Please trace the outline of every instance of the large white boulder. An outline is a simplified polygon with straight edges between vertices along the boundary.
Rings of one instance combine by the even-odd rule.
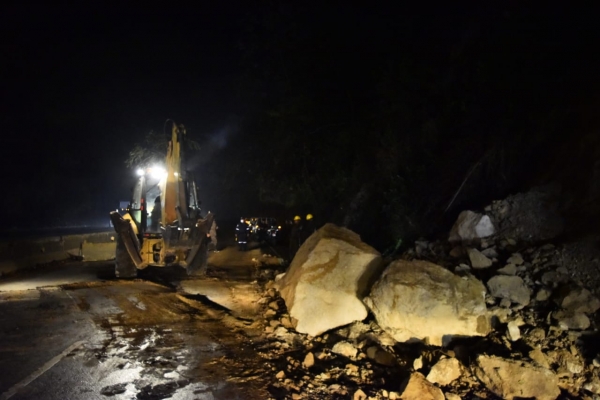
[[[439,346],[448,344],[454,336],[485,336],[490,330],[490,320],[486,310],[484,285],[472,276],[460,277],[438,265],[429,262],[416,260],[414,261],[398,260],[388,266],[377,282],[372,287],[370,295],[364,301],[374,314],[379,325],[396,340],[402,342],[420,340]]]
[[[449,241],[454,243],[459,242],[470,242],[493,235],[495,232],[495,228],[489,216],[480,214],[470,211],[462,211],[459,215],[451,230],[449,237]]]
[[[347,229],[331,224],[326,224],[307,239],[298,251],[285,275],[276,282],[275,286],[279,291],[295,324],[295,331],[315,336],[327,331],[366,318],[368,312],[361,299],[368,293],[371,284],[380,274],[382,267],[381,255],[375,249],[361,241],[359,235]]]

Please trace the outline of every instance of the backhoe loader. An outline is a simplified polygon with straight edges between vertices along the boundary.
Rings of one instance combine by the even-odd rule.
[[[209,212],[205,217],[201,216],[200,202],[198,201],[196,185],[191,172],[185,170],[184,147],[186,132],[184,126],[173,123],[171,138],[168,147],[164,167],[154,167],[137,170],[139,176],[133,191],[133,195],[127,211],[123,216],[114,211],[109,214],[117,235],[115,262],[116,277],[128,278],[135,277],[138,269],[143,269],[149,266],[180,266],[186,268],[188,275],[197,275],[205,273],[207,266],[209,240],[208,235],[214,216]]]

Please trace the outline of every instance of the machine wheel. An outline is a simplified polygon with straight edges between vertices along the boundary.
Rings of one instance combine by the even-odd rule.
[[[199,250],[195,257],[192,261],[186,268],[187,274],[190,276],[202,276],[206,275],[208,264],[208,240],[203,239]]]
[[[116,251],[115,260],[115,273],[116,277],[121,278],[135,278],[137,275],[137,269],[128,252],[122,239],[118,233],[117,235]]]

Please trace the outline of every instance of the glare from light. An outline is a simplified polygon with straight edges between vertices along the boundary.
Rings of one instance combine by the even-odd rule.
[[[166,173],[166,172],[164,168],[160,166],[155,166],[151,168],[150,167],[149,172],[150,176],[155,179],[161,179]]]
[[[138,168],[136,171],[136,174],[139,176],[143,176],[144,174],[144,170],[142,168]]]

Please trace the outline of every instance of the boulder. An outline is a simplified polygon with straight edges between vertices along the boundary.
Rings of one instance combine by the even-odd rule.
[[[459,215],[454,225],[451,230],[449,237],[449,241],[454,243],[459,242],[471,242],[493,235],[495,231],[494,225],[488,216],[469,211],[462,211]]]
[[[517,276],[498,275],[491,278],[487,283],[487,285],[491,295],[497,298],[507,299],[515,303],[526,305],[530,303],[530,292],[523,279]]]
[[[438,361],[431,369],[428,375],[427,374],[427,379],[429,382],[436,383],[444,387],[460,377],[462,373],[461,368],[459,361],[455,358],[446,358]]]
[[[380,254],[373,248],[362,242],[357,234],[345,228],[341,228],[333,224],[327,224],[307,239],[298,251],[285,275],[276,281],[275,285],[285,302],[291,317],[297,320],[295,331],[315,336],[331,329],[364,319],[367,315],[367,309],[361,300],[368,291],[373,280],[377,278],[382,268],[382,260]]]
[[[404,389],[401,394],[401,400],[444,400],[445,398],[443,392],[437,387],[425,379],[425,378],[420,372],[413,372],[409,378]]]
[[[560,394],[557,377],[548,369],[524,362],[509,360],[494,356],[479,355],[473,368],[476,376],[491,392],[505,399],[522,398],[534,398],[538,400],[555,400]]]
[[[372,311],[380,327],[399,342],[420,340],[439,346],[448,344],[454,336],[485,336],[490,330],[490,322],[485,303],[485,288],[482,283],[472,276],[460,277],[440,266],[429,262],[418,260],[411,261],[397,260],[390,264],[373,286],[370,294],[364,301]]]

